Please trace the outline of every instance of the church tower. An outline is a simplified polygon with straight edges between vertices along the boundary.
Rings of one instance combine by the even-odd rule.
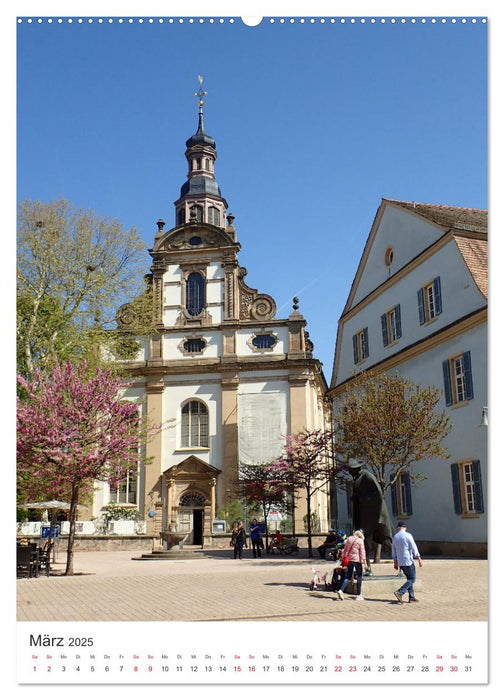
[[[147,339],[137,357],[123,364],[135,380],[129,391],[132,396],[145,396],[147,417],[155,424],[166,425],[147,448],[149,458],[139,481],[138,507],[145,516],[149,535],[169,529],[187,533],[186,544],[215,546],[211,525],[219,507],[236,498],[239,465],[269,462],[282,452],[286,435],[305,429],[330,428],[330,412],[324,398],[327,387],[306,328],[306,322],[299,310],[296,298],[289,318],[277,319],[275,299],[246,284],[247,270],[239,265],[238,255],[241,248],[229,209],[215,178],[216,143],[205,131],[203,116],[204,96],[200,77],[198,125],[196,133],[186,141],[187,178],[174,205],[174,226],[165,231],[165,221],[159,219],[151,250],[155,334]],[[322,528],[328,527],[329,499],[322,491],[313,507],[318,514]],[[303,500],[298,504],[296,531],[303,532]],[[298,273],[293,270],[293,287]]]

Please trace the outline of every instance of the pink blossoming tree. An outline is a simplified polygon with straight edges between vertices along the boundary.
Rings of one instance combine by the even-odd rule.
[[[70,505],[69,514],[70,528],[65,575],[73,575],[73,550],[75,535],[75,524],[79,499],[91,492],[96,481],[108,481],[114,488],[127,477],[128,473],[137,473],[140,447],[160,428],[144,425],[139,416],[139,403],[120,399],[127,384],[116,377],[111,370],[97,369],[92,376],[88,376],[86,361],[74,367],[69,361],[61,367],[58,363],[50,376],[36,371],[31,381],[18,376],[17,441],[18,480],[22,485],[21,490],[26,498],[68,499]]]

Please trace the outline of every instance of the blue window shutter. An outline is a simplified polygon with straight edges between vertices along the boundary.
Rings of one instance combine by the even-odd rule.
[[[434,289],[435,305],[435,309],[436,315],[440,315],[442,312],[441,288],[441,282],[439,276],[434,279]]]
[[[357,339],[357,335],[353,335],[353,348],[354,360],[354,364],[357,364],[358,362],[358,350]]]
[[[472,374],[471,361],[471,355],[469,350],[463,354],[464,375],[465,395],[466,400],[472,399],[474,397],[473,390]]]
[[[451,464],[451,469],[452,481],[453,493],[455,512],[460,515],[462,512],[462,507],[460,491],[459,474],[459,467],[458,463],[453,463],[455,464]]]
[[[391,486],[390,491],[391,495],[392,513],[394,516],[398,516],[397,501],[396,488],[396,484],[395,484]],[[394,474],[390,474],[390,481],[392,481]]]
[[[368,333],[368,329],[366,326],[363,331],[363,335],[364,341],[363,346],[364,344],[364,358],[370,357],[369,356],[369,342]]]
[[[382,333],[383,339],[383,343],[385,347],[388,345],[388,339],[387,320],[387,316],[388,315],[384,314],[381,317]]]
[[[450,364],[448,360],[442,362],[443,370],[444,385],[446,405],[451,406],[453,402],[452,395],[451,387],[450,368]]]
[[[420,325],[422,325],[425,323],[424,304],[423,293],[423,289],[421,289],[417,291],[418,308]]]
[[[406,515],[412,515],[413,512],[412,507],[411,483],[411,482],[409,473],[403,473],[403,475],[405,486]]]
[[[395,317],[396,333],[396,337],[399,338],[402,336],[401,317],[400,309],[400,305],[395,306]]]
[[[482,490],[481,469],[479,460],[473,460],[473,475],[474,479],[475,499],[476,510],[479,514],[484,512],[483,494]]]

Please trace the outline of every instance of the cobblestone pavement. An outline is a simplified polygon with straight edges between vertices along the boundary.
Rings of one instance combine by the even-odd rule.
[[[76,552],[74,556],[74,577],[54,576],[17,580],[17,620],[22,621],[199,621],[214,620],[329,621],[333,620],[352,621],[484,621],[488,619],[487,602],[487,562],[483,560],[426,558],[422,569],[417,568],[417,594],[420,603],[399,605],[392,594],[397,585],[393,579],[384,588],[364,579],[363,588],[364,602],[356,601],[350,597],[341,602],[333,593],[322,588],[311,593],[308,586],[313,565],[324,573],[332,568],[331,563],[301,557],[291,558],[265,557],[253,560],[249,551],[242,561],[232,559],[229,551],[208,552],[201,558],[175,560],[133,560],[140,552]],[[372,566],[374,576],[394,575],[393,564],[388,560]],[[64,570],[64,554],[60,554],[54,568],[55,574]]]

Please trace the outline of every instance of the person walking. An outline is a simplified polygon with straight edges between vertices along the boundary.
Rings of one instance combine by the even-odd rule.
[[[253,557],[261,557],[261,548],[262,540],[261,535],[260,526],[256,519],[254,518],[251,523],[250,528],[250,535],[252,547]]]
[[[231,540],[233,544],[234,548],[234,559],[239,558],[241,561],[243,558],[243,547],[246,546],[246,534],[243,525],[242,521],[238,521],[235,525],[232,531]]]
[[[397,531],[392,540],[392,557],[394,561],[394,569],[398,570],[400,568],[406,576],[406,581],[394,594],[399,604],[403,604],[402,596],[408,591],[409,603],[418,602],[414,592],[414,584],[416,580],[416,572],[414,560],[416,559],[421,568],[423,563],[413,536],[406,531],[407,527],[404,521],[397,522]]]
[[[343,548],[341,556],[343,566],[345,566],[348,559],[346,574],[337,593],[338,597],[342,600],[344,599],[343,592],[347,584],[352,578],[355,572],[357,580],[357,594],[355,600],[360,601],[365,600],[361,594],[363,571],[367,569],[366,554],[364,543],[364,533],[360,530],[355,530],[352,536],[348,537]]]

